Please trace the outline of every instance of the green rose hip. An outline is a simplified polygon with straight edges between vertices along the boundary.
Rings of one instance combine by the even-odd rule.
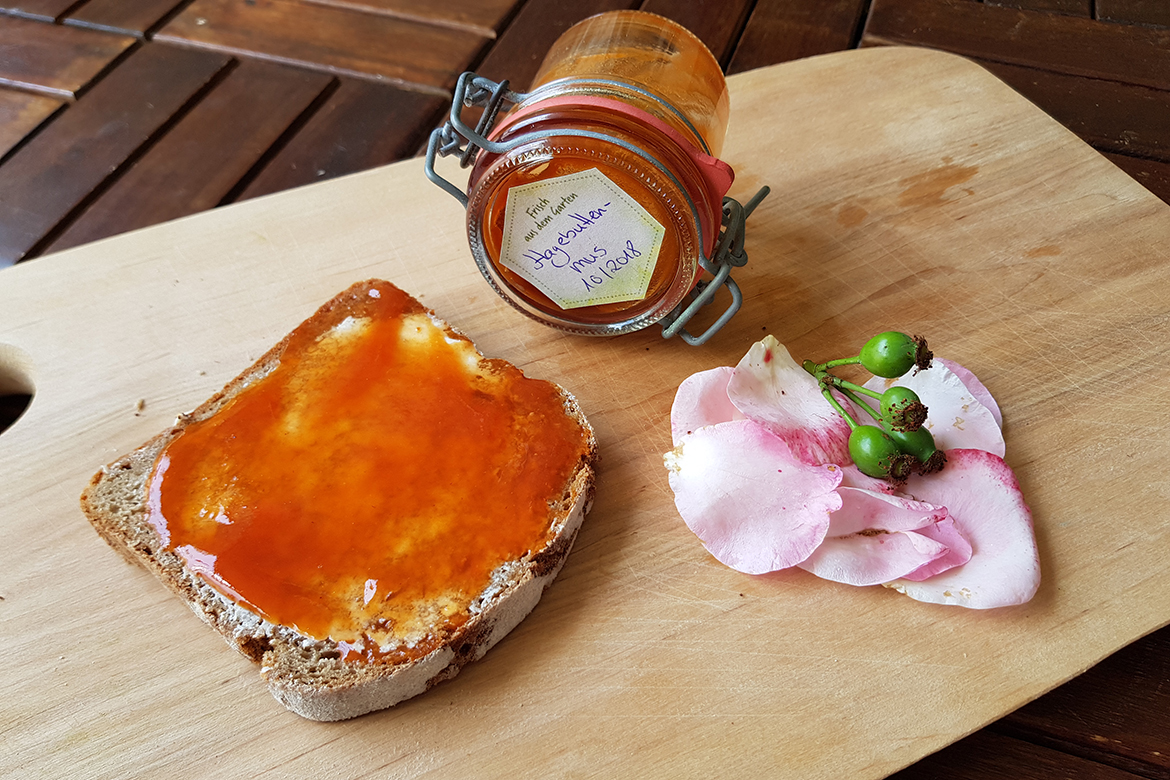
[[[882,419],[888,429],[898,431],[910,431],[919,429],[925,421],[928,411],[915,391],[905,387],[895,386],[887,389],[880,397],[880,411]]]
[[[903,375],[916,365],[917,344],[911,336],[902,332],[890,331],[875,335],[864,345],[859,354],[860,362],[864,368],[877,376],[885,378],[895,378]]]
[[[909,475],[912,465],[908,457],[888,434],[875,426],[859,425],[852,430],[848,442],[849,452],[855,464],[863,473],[871,477],[902,481]]]

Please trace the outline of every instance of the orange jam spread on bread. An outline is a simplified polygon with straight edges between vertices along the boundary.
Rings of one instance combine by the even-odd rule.
[[[245,609],[317,639],[333,638],[348,658],[407,660],[425,655],[466,620],[501,565],[542,549],[554,535],[571,476],[591,449],[591,432],[566,410],[565,398],[554,384],[528,378],[507,362],[482,358],[469,341],[446,328],[408,295],[386,283],[371,283],[342,305],[320,311],[260,362],[274,364],[207,418],[189,424],[157,457],[149,488],[149,518],[166,546],[207,582]]]

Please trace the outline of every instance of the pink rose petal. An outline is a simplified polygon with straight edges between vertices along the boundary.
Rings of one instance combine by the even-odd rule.
[[[973,396],[991,412],[998,425],[1002,428],[1002,415],[997,403],[990,392],[972,372],[956,362],[940,358],[934,358],[956,375]]]
[[[890,380],[874,377],[865,386],[880,392],[893,385],[905,386],[915,391],[930,411],[925,426],[934,436],[936,446],[942,450],[966,448],[984,450],[1002,457],[1005,452],[1005,443],[1000,426],[992,412],[978,400],[960,379],[940,361],[935,360],[929,369],[910,373],[898,379]]]
[[[903,578],[917,582],[927,579],[947,570],[966,563],[972,556],[972,546],[959,531],[953,518],[948,517],[938,523],[922,528],[917,532],[944,545],[947,549],[947,553],[908,574]]]
[[[873,530],[896,532],[920,529],[945,519],[948,515],[946,508],[900,495],[843,486],[839,486],[838,491],[842,497],[842,508],[832,515],[829,533],[834,536],[845,536]]]
[[[759,574],[793,566],[806,558],[823,541],[832,513],[842,505],[835,490],[841,479],[841,470],[834,465],[812,466],[798,461],[783,441],[750,419],[703,427],[683,437],[681,443],[665,458],[676,506],[684,521],[714,557],[731,568],[750,574]]]
[[[894,486],[887,480],[868,476],[860,471],[857,467],[851,463],[842,467],[843,476],[841,486],[861,489],[881,493],[891,494],[896,492]]]
[[[820,578],[856,586],[867,586],[887,583],[926,565],[947,553],[945,546],[916,532],[897,532],[839,538],[829,537],[799,566]]]
[[[961,449],[947,452],[948,463],[941,472],[925,477],[911,477],[904,492],[920,500],[947,507],[959,531],[971,543],[972,553],[968,562],[920,582],[904,578],[888,585],[919,601],[984,609],[1025,603],[1035,594],[1040,582],[1039,560],[1030,512],[1024,501],[1017,479],[1009,467],[996,455],[979,450]]]
[[[728,386],[728,393],[733,404],[748,418],[760,423],[785,441],[797,457],[809,464],[851,463],[848,450],[849,427],[822,395],[820,384],[792,358],[786,348],[770,335],[755,344],[735,368]]]
[[[673,444],[677,446],[682,437],[702,427],[745,418],[732,403],[726,390],[734,369],[730,365],[693,374],[680,384],[671,409],[671,425]]]
[[[838,492],[843,498],[842,508],[832,514],[826,540],[799,566],[822,578],[853,585],[864,586],[885,583],[914,572],[949,553],[946,545],[920,531],[931,527],[947,518],[947,509],[898,496],[839,486]]]

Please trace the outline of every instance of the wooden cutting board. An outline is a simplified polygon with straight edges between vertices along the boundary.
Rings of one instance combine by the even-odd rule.
[[[743,312],[707,346],[696,349],[649,331],[609,341],[570,337],[529,322],[496,298],[471,264],[457,203],[425,180],[418,160],[237,205],[0,271],[0,384],[35,388],[30,410],[0,438],[0,691],[0,774],[65,777],[188,773],[216,777],[695,777],[877,778],[915,761],[1025,703],[1170,620],[1169,444],[1163,388],[1170,386],[1170,209],[989,74],[960,58],[921,50],[887,48],[840,53],[735,76],[727,158],[740,175],[732,193],[744,200],[765,183],[774,191],[749,221],[749,265],[735,274],[747,295]],[[596,503],[564,570],[533,614],[482,661],[427,694],[390,710],[336,725],[304,721],[272,701],[254,665],[230,650],[147,574],[127,564],[95,535],[76,506],[89,475],[208,397],[334,293],[367,276],[386,278],[412,292],[493,354],[572,389],[596,428],[603,456]],[[715,563],[676,515],[660,455],[669,448],[668,411],[677,384],[693,371],[735,363],[753,341],[771,332],[800,357],[825,359],[855,351],[869,334],[891,328],[926,334],[937,354],[965,363],[983,379],[1005,410],[1007,450],[1035,516],[1045,582],[1030,605],[987,612],[920,604],[883,588],[854,589],[794,571],[754,578]]]

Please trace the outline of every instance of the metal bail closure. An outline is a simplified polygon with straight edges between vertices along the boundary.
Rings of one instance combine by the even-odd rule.
[[[731,197],[723,197],[720,233],[709,258],[705,251],[700,251],[699,264],[713,278],[698,281],[685,300],[659,321],[664,339],[678,335],[689,345],[702,345],[721,329],[742,306],[743,294],[730,275],[732,267],[744,267],[748,259],[744,247],[745,221],[771,190],[764,186],[744,206]],[[447,122],[432,132],[428,144],[424,169],[429,180],[450,194],[466,209],[469,202],[468,194],[435,171],[435,158],[459,154],[461,167],[471,167],[481,149],[491,154],[503,154],[543,134],[523,134],[504,143],[492,142],[488,137],[505,103],[518,104],[528,99],[531,93],[517,93],[509,90],[507,80],[497,83],[471,72],[464,72],[458,80]],[[701,309],[711,303],[719,289],[725,286],[732,295],[726,310],[698,336],[690,333],[685,327]],[[673,179],[673,174],[653,156],[621,139],[592,131],[565,130],[563,134],[588,136],[613,143],[639,155]],[[484,109],[474,130],[461,119],[464,107],[480,107]],[[702,234],[698,210],[689,196],[688,205]]]

